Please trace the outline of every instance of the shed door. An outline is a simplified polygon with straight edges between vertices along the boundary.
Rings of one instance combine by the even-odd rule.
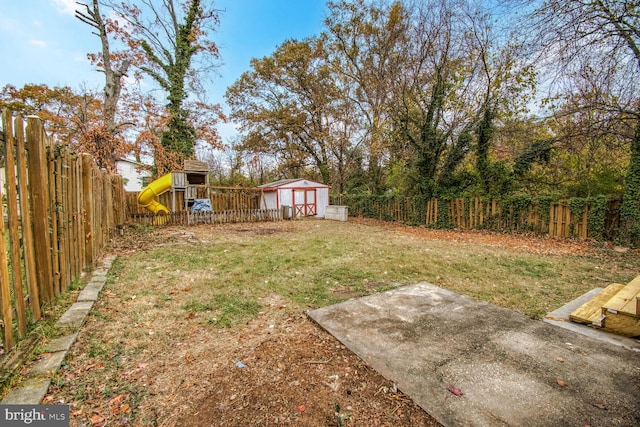
[[[315,189],[313,190],[307,190],[306,192],[305,199],[305,203],[306,215],[309,216],[316,215],[317,210],[316,205],[316,191]]]
[[[303,190],[294,190],[294,208],[296,216],[305,216],[316,215],[317,210],[316,203],[316,190]]]

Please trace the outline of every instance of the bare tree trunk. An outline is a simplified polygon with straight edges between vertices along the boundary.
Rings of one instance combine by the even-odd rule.
[[[86,14],[76,10],[76,17],[83,22],[91,26],[97,30],[96,34],[100,38],[102,49],[103,70],[105,77],[103,113],[105,126],[109,135],[114,139],[118,132],[118,127],[115,121],[115,117],[122,86],[121,78],[125,75],[130,64],[128,59],[123,60],[118,68],[114,69],[111,57],[108,35],[105,24],[100,14],[99,4],[98,0],[93,0],[91,9],[86,3],[82,5],[86,8]],[[115,162],[116,153],[112,153],[110,161]]]

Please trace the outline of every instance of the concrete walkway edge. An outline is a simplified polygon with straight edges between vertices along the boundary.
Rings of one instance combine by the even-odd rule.
[[[65,332],[65,334],[53,340],[45,347],[45,351],[40,359],[30,367],[26,375],[27,379],[11,390],[5,397],[0,404],[28,404],[35,405],[39,404],[47,393],[52,377],[60,367],[68,352],[78,336],[78,330],[84,323],[88,314],[91,310],[107,280],[107,274],[117,256],[111,255],[103,258],[101,264],[92,274],[91,279],[79,295],[77,301],[56,321],[55,328]]]

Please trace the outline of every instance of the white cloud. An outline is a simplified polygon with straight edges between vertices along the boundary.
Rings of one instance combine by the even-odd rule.
[[[76,0],[52,0],[52,2],[57,9],[60,13],[69,15],[74,16],[77,9],[82,7],[76,3]]]
[[[47,45],[47,43],[45,41],[36,39],[31,39],[33,40],[29,40],[29,44],[33,46],[40,47],[46,47]]]

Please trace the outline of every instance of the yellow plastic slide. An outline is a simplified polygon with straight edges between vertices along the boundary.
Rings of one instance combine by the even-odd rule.
[[[171,189],[172,181],[171,173],[168,173],[152,182],[139,193],[137,200],[139,204],[154,213],[169,213],[169,209],[155,199],[158,196]]]

